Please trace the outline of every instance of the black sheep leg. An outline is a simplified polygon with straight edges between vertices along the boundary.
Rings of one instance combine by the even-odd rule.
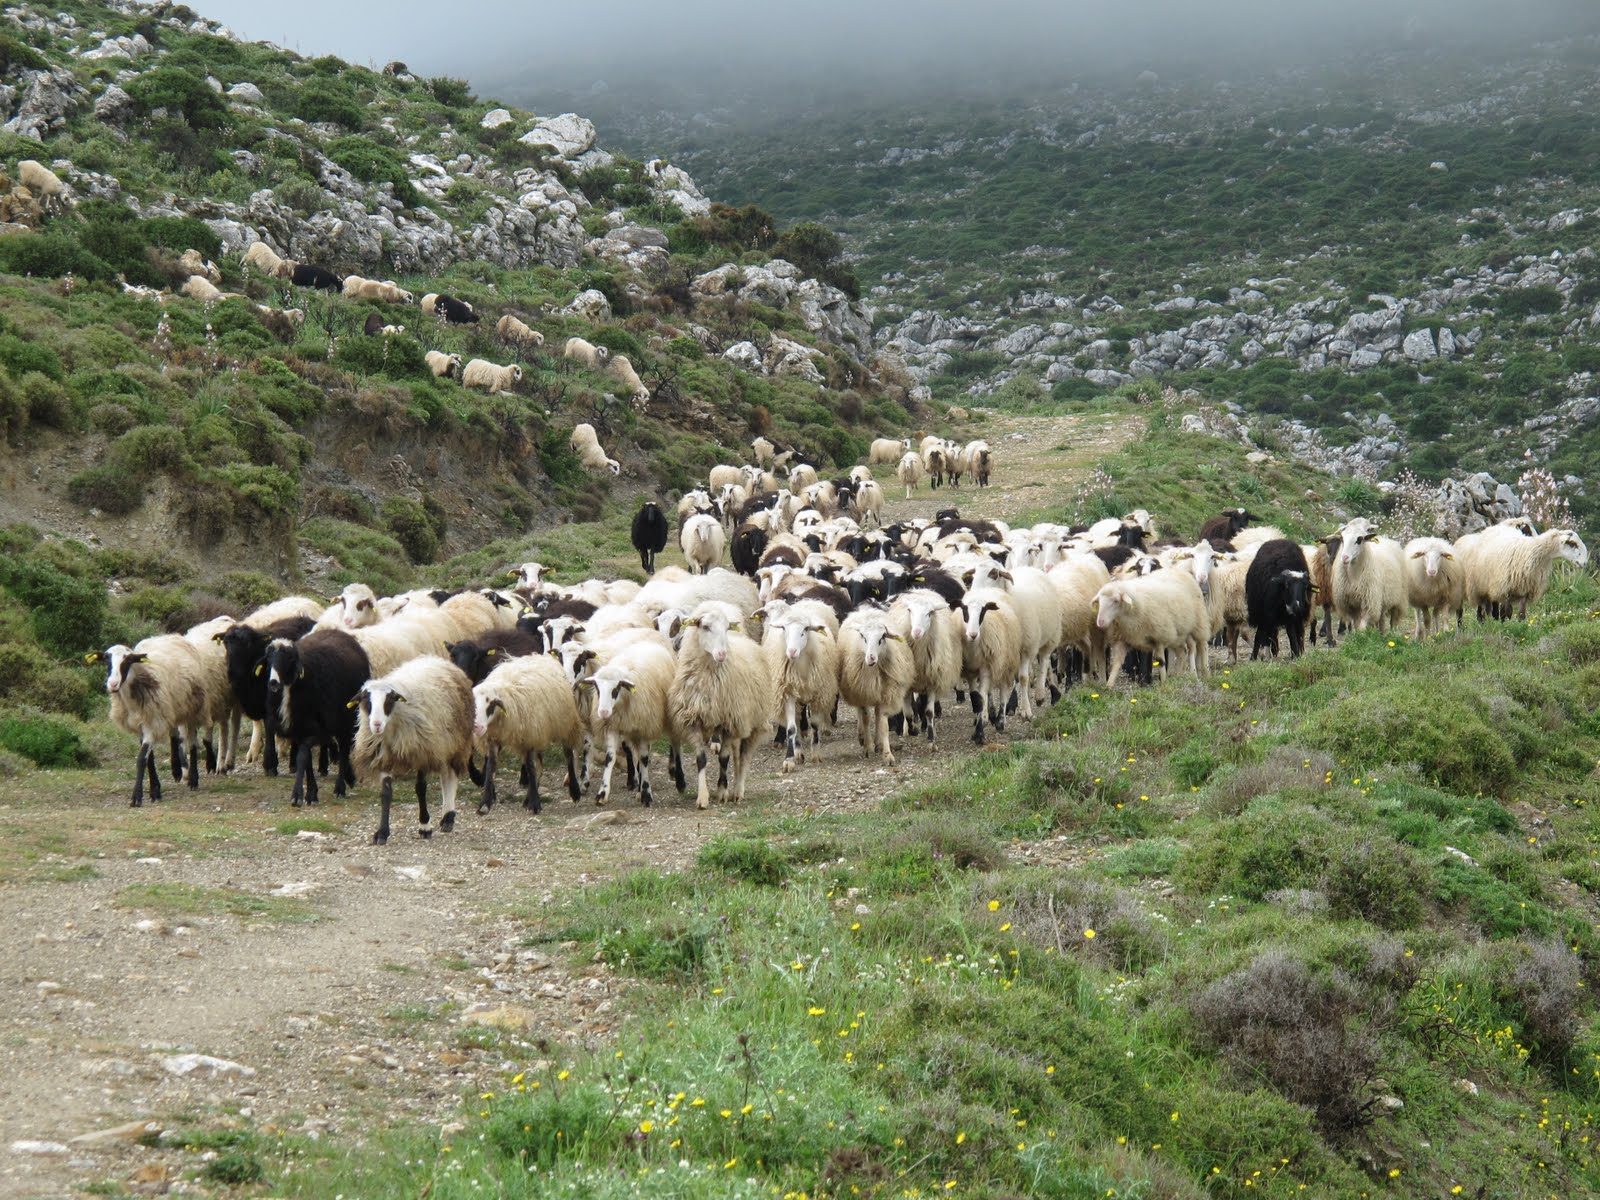
[[[185,758],[180,733],[174,732],[169,735],[170,753],[170,764],[173,782],[182,782],[184,775]]]
[[[969,692],[974,719],[974,730],[973,739],[974,743],[981,746],[984,741],[984,699],[980,691],[975,688]]]
[[[680,794],[686,792],[687,782],[680,749],[675,743],[670,745],[669,754],[669,767],[675,787]]]
[[[390,818],[393,794],[393,778],[385,774],[382,780],[381,789],[381,810],[380,823],[372,838],[372,843],[376,845],[385,845],[389,839],[390,833]]]
[[[144,779],[148,763],[151,757],[151,745],[145,741],[141,741],[136,761],[136,776],[131,801],[131,807],[139,807],[143,806],[144,786]]]
[[[427,802],[426,783],[426,775],[422,772],[418,772],[415,781],[415,792],[418,806],[419,834],[424,838],[431,838],[433,831],[430,827],[430,815]]]
[[[482,775],[483,794],[478,809],[479,815],[485,815],[491,811],[496,799],[495,779],[496,755],[495,751],[491,750],[486,753]]]
[[[271,708],[263,721],[263,736],[262,761],[264,774],[274,778],[278,773],[277,730],[276,722],[273,718]]]
[[[200,762],[202,755],[192,743],[188,748],[187,763],[187,785],[190,790],[198,790],[199,776]],[[209,757],[210,752],[208,741],[206,753]]]
[[[355,785],[356,779],[351,760],[353,753],[353,738],[346,739],[341,738],[337,744],[338,756],[338,768],[334,790],[335,797],[345,797],[348,788]]]
[[[580,774],[574,749],[566,748],[564,752],[567,771],[566,783],[571,801],[575,803],[581,798]]]
[[[542,802],[538,788],[538,775],[535,757],[530,754],[526,760],[529,767],[527,788],[524,801],[524,809],[536,815],[542,811]],[[573,800],[578,799],[575,794]]]

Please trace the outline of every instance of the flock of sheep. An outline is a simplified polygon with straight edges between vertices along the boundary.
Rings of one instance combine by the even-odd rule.
[[[742,798],[753,753],[764,738],[783,742],[783,773],[793,772],[846,705],[855,708],[860,747],[892,765],[894,739],[935,741],[937,720],[953,702],[970,702],[975,742],[1085,677],[1115,683],[1180,666],[1205,676],[1209,643],[1220,640],[1236,659],[1239,633],[1255,627],[1254,658],[1287,634],[1293,655],[1323,627],[1398,629],[1412,608],[1419,638],[1470,609],[1503,619],[1540,599],[1559,559],[1586,566],[1587,550],[1574,532],[1509,521],[1455,541],[1393,542],[1358,518],[1317,544],[1300,545],[1233,508],[1208,521],[1195,542],[1159,537],[1144,509],[1083,528],[1044,523],[1022,530],[944,510],[933,517],[883,524],[882,490],[866,465],[828,481],[794,454],[758,437],[750,466],[721,466],[676,505],[687,568],[654,566],[671,532],[666,511],[649,501],[631,531],[649,582],[589,580],[562,586],[536,561],[517,567],[513,587],[379,595],[354,583],[329,604],[302,596],[90,656],[106,664],[112,719],[140,739],[132,803],[159,796],[161,745],[169,744],[174,779],[235,765],[242,719],[257,722],[247,759],[276,774],[279,742],[289,749],[295,804],[317,800],[317,751],[335,760],[336,795],[362,776],[380,779],[383,812],[374,841],[388,840],[394,779],[414,777],[421,835],[432,835],[425,777],[436,774],[442,792],[441,831],[453,828],[462,777],[482,784],[481,814],[494,805],[499,758],[520,756],[525,807],[540,810],[540,756],[559,746],[572,800],[588,792],[597,767],[597,802],[608,801],[619,757],[643,804],[652,803],[651,747],[665,740],[675,785],[687,788],[682,753],[694,750],[699,807],[711,804],[713,757],[719,799]],[[930,440],[917,452],[883,438],[872,457],[900,472],[937,452],[942,480],[987,482],[989,447]]]

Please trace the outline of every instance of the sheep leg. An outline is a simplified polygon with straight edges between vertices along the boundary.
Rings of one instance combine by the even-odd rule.
[[[706,750],[703,745],[697,750],[696,758],[698,773],[698,785],[696,806],[700,809],[706,809],[710,807],[710,799],[706,776],[708,761]]]
[[[329,749],[326,743],[318,747],[318,774],[323,777],[327,776],[330,766],[330,758]]]
[[[1304,651],[1304,630],[1301,622],[1293,622],[1288,628],[1287,633],[1291,657],[1298,658]]]
[[[209,726],[204,729],[201,735],[204,750],[205,770],[206,774],[216,774],[218,765],[218,756],[213,736],[216,727]]]
[[[475,754],[469,756],[467,768],[468,776],[472,784],[481,787],[485,781],[483,769],[477,765]]]
[[[564,754],[567,771],[566,784],[571,801],[575,803],[579,800],[581,793],[578,784],[578,771],[574,751],[570,748],[564,748]]]
[[[536,756],[529,754],[524,761],[529,767],[529,774],[523,806],[525,810],[537,815],[542,811],[542,799],[539,794],[537,764]]]
[[[304,772],[306,783],[305,801],[308,806],[319,803],[319,784],[312,757],[313,746],[309,741],[304,744],[305,766]]]
[[[291,807],[302,807],[305,802],[305,776],[309,773],[308,769],[310,762],[311,748],[308,740],[295,744],[292,754],[292,766],[294,779],[291,795]]]
[[[605,737],[605,750],[601,782],[596,797],[596,805],[604,805],[609,800],[612,774],[616,759],[620,737],[614,730],[607,730]]]
[[[637,790],[637,766],[631,743],[623,742],[622,748],[627,774],[627,779],[626,783],[629,790]]]
[[[180,732],[174,731],[169,735],[170,755],[170,765],[173,782],[182,782],[184,775],[185,757]]]
[[[785,758],[782,769],[783,774],[792,774],[796,767],[798,739],[796,700],[791,696],[785,698],[784,740],[785,746]]]
[[[389,839],[390,833],[390,818],[393,795],[393,777],[386,774],[382,777],[381,792],[381,810],[380,823],[372,838],[372,844],[377,845],[385,845]]]
[[[1120,679],[1124,663],[1128,653],[1128,645],[1118,640],[1110,646],[1106,680],[1109,687],[1115,687]]]
[[[669,742],[669,767],[675,787],[680,794],[686,791],[687,782],[684,770],[681,748],[674,742]]]
[[[263,736],[263,721],[251,720],[251,739],[246,751],[244,762],[248,764],[258,761],[264,753]]]
[[[486,815],[491,811],[496,799],[495,772],[497,755],[495,749],[490,749],[486,751],[482,774],[482,783],[483,791],[478,810],[478,815]]]
[[[639,785],[641,804],[647,807],[651,806],[653,802],[653,795],[649,777],[650,753],[650,742],[641,739],[637,744],[634,752],[638,763]]]
[[[356,780],[351,759],[353,751],[353,737],[341,737],[335,744],[336,770],[335,774],[334,793],[336,798],[342,798],[347,795],[348,789],[356,784]]]
[[[985,712],[987,707],[986,697],[978,687],[972,687],[969,692],[974,719],[974,732],[973,737],[974,743],[980,746],[984,744],[984,728]]]
[[[443,810],[439,825],[440,831],[446,833],[453,832],[457,810],[456,801],[460,774],[449,764],[441,769],[440,782]]]
[[[745,785],[750,763],[757,745],[758,735],[753,734],[738,744],[734,793],[736,801],[743,802],[745,794]]]
[[[131,807],[139,807],[143,806],[144,790],[144,780],[147,768],[151,755],[151,744],[146,740],[141,740],[136,762],[136,776],[131,801]]]
[[[875,735],[875,728],[869,726],[867,718],[868,710],[856,706],[855,711],[857,719],[858,735],[858,744],[861,748],[864,755],[870,756],[874,748],[872,742]]]
[[[224,727],[225,745],[225,752],[222,769],[224,773],[231,774],[235,767],[238,743],[242,730],[242,712],[236,707],[229,715]]]
[[[736,743],[725,740],[716,747],[719,771],[717,787],[719,802],[726,804],[730,797],[730,762],[736,750]]]
[[[202,752],[198,744],[199,736],[195,729],[191,728],[187,731],[186,740],[189,748],[187,756],[187,785],[190,790],[197,790],[199,783],[199,774]]]
[[[426,777],[424,773],[419,771],[416,776],[415,791],[418,806],[419,822],[419,834],[424,838],[431,838],[433,831],[430,827],[430,815],[427,802],[426,791]]]
[[[888,725],[889,718],[886,708],[879,707],[875,710],[877,735],[881,748],[881,755],[885,766],[893,766],[895,761],[890,742],[890,735]]]
[[[270,777],[277,777],[279,767],[277,723],[270,709],[261,725],[261,758],[264,774]]]

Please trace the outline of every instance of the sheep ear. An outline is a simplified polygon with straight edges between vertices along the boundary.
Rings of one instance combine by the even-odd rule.
[[[303,665],[299,665],[296,676],[296,682],[298,682],[304,678],[305,672]]]
[[[742,632],[742,624],[738,622],[730,622],[728,627],[730,631],[738,631]]]
[[[391,692],[390,694],[393,698],[394,702],[398,703],[407,701],[407,699],[404,695],[397,692]]]
[[[106,661],[107,655],[103,651],[99,652],[92,652],[85,655],[83,661],[87,664],[92,664]]]
[[[213,634],[211,638],[212,641],[219,643],[223,640],[224,632],[220,631]]]
[[[884,636],[886,640],[890,640],[898,642],[903,642],[904,638],[899,634],[890,632],[886,632]]]
[[[265,659],[256,664],[254,674],[258,677],[266,673],[267,665]]]
[[[619,682],[619,687],[631,693],[636,689],[636,682],[625,680]]]
[[[700,618],[690,617],[692,618],[684,618],[681,623],[681,627],[686,628],[697,628],[700,624]]]
[[[148,653],[137,652],[128,655],[125,661],[132,664],[139,664],[147,661],[149,657]]]
[[[1446,559],[1453,560],[1456,556],[1451,552],[1447,551],[1442,554],[1442,558]]]
[[[1315,585],[1310,585],[1309,591],[1313,593],[1320,593],[1321,589]]]
[[[359,707],[360,701],[360,697],[359,695],[347,702],[345,706],[348,709],[353,710]]]

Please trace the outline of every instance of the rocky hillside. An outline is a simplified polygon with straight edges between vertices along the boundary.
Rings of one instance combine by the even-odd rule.
[[[906,425],[905,387],[873,370],[873,333],[861,304],[834,284],[836,251],[818,229],[756,226],[707,199],[687,173],[660,159],[642,162],[606,152],[583,116],[532,114],[479,99],[458,79],[420,79],[396,62],[379,72],[244,41],[181,5],[120,3],[8,7],[0,24],[0,148],[5,164],[41,160],[67,185],[64,204],[0,182],[0,382],[6,430],[0,517],[107,545],[157,546],[193,571],[243,567],[318,586],[379,568],[392,580],[406,568],[606,509],[641,492],[683,486],[761,431],[799,444],[822,464],[855,461],[865,432]],[[256,240],[294,261],[396,282],[414,296],[444,291],[474,304],[482,323],[449,327],[407,305],[348,300],[247,270],[240,258]],[[513,393],[488,397],[432,376],[422,358],[428,349],[521,364],[524,378]],[[589,419],[623,466],[622,483],[586,476],[566,446],[568,429]],[[634,398],[619,377],[562,359],[561,345],[575,335],[629,358],[650,396]],[[179,294],[189,272],[176,261],[188,248],[217,263],[220,290],[239,298],[206,304]],[[502,313],[515,313],[543,337],[542,347],[505,345],[493,332]],[[392,339],[363,336],[370,315],[406,330]]]
[[[1513,479],[1527,450],[1552,467],[1580,517],[1600,513],[1600,491],[1588,470],[1600,446],[1600,354],[1592,344],[1600,315],[1600,175],[1588,110],[1598,98],[1600,41],[1576,19],[1563,40],[1442,43],[1429,37],[1319,62],[1232,63],[1180,75],[1167,69],[941,90],[895,100],[857,94],[682,96],[679,109],[644,104],[621,83],[600,97],[599,121],[625,144],[646,136],[733,198],[841,228],[876,315],[878,341],[938,397],[988,397],[991,403],[1087,402],[1146,378],[1235,403],[1268,449],[1300,449],[1335,470],[1390,481],[1406,468],[1434,481],[1484,470]]]

